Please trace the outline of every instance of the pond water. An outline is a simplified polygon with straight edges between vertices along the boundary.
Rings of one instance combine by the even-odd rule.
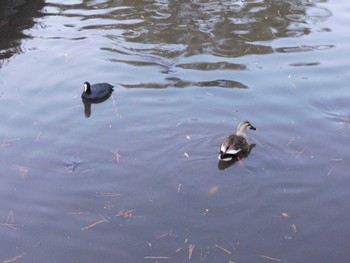
[[[350,2],[345,0],[314,0],[176,1],[48,0],[28,2],[1,13],[0,34],[0,189],[1,196],[0,219],[1,246],[0,260],[4,262],[295,262],[344,262],[348,260],[350,247],[350,203],[349,149],[350,137],[349,44]],[[234,133],[239,121],[248,120],[260,130],[249,132],[249,141],[255,145],[248,157],[233,163],[221,164],[217,158],[219,146],[227,134]],[[80,99],[84,81],[109,83],[115,86],[112,97],[100,104],[84,105]],[[90,107],[91,114],[87,119],[84,107]]]

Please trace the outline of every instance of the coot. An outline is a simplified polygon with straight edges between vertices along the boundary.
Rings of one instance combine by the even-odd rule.
[[[113,86],[107,83],[99,83],[91,85],[90,84],[89,82],[85,82],[84,85],[84,91],[81,96],[83,100],[89,101],[92,102],[98,102],[102,101],[106,99],[112,94],[113,90]]]

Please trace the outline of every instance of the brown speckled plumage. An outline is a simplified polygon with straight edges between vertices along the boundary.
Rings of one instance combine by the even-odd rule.
[[[249,121],[244,121],[238,125],[237,132],[236,134],[229,135],[224,141],[220,148],[220,154],[218,157],[219,160],[225,161],[229,161],[233,159],[238,157],[247,155],[249,152],[251,148],[247,140],[247,138],[246,131],[250,129],[255,130],[257,129],[251,125]]]

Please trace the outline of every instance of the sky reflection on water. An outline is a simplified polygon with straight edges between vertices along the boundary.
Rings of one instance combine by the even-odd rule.
[[[1,121],[0,146],[1,188],[2,201],[0,233],[5,241],[0,250],[0,260],[17,260],[21,262],[214,262],[270,262],[343,262],[348,256],[349,230],[347,226],[349,190],[349,90],[348,59],[345,55],[350,43],[347,33],[349,4],[345,1],[251,1],[52,1],[28,3],[19,7],[17,13],[1,17],[0,28],[1,39],[0,85]],[[217,162],[218,147],[224,138],[235,130],[238,122],[248,119],[261,130],[248,136],[255,145],[248,157],[222,168]],[[89,119],[80,97],[84,81],[110,83],[117,86],[112,96],[104,103],[91,105]]]

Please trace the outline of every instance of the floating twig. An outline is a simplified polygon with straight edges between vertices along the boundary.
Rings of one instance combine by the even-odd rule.
[[[178,194],[180,192],[182,184],[179,184],[177,190]]]
[[[91,228],[96,226],[97,225],[101,224],[102,223],[108,222],[108,220],[104,217],[101,215],[99,216],[103,219],[96,222],[82,228],[80,229],[83,230],[87,230]]]
[[[39,131],[36,137],[35,141],[38,142],[39,139],[42,133],[43,132]]]
[[[19,113],[15,113],[15,114],[11,116],[8,120],[9,121],[13,119],[19,115]]]
[[[119,196],[123,196],[123,194],[114,192],[96,192],[96,197],[112,197]]]
[[[282,262],[282,260],[280,259],[267,256],[260,256],[263,258],[268,259],[274,261]]]
[[[340,162],[340,161],[344,161],[344,159],[342,158],[335,158],[331,159],[331,161]]]
[[[193,254],[195,247],[195,245],[193,244],[189,244],[189,255],[188,259],[190,260]]]
[[[82,174],[95,170],[95,168],[90,168],[92,169],[87,169],[80,172],[80,174]]]
[[[216,247],[220,249],[229,254],[232,254],[232,252],[228,250],[217,244],[215,244],[215,248]]]
[[[13,224],[14,222],[14,214],[12,210],[11,210],[8,215],[6,220],[5,223],[0,223],[0,226],[5,226],[13,229],[17,229],[17,227],[22,226],[24,225]]]
[[[19,227],[23,227],[23,225],[14,224],[6,223],[0,223],[0,226],[7,226],[8,227],[16,230],[18,226]]]
[[[10,263],[14,262],[23,257],[26,253],[21,253],[23,254],[13,257],[13,258],[2,261],[2,263]]]
[[[157,240],[161,239],[167,236],[173,237],[177,237],[177,235],[172,233],[173,232],[167,232],[163,234],[161,234],[161,235],[156,237]]]
[[[170,259],[170,257],[166,256],[145,256],[144,259]]]
[[[13,224],[14,220],[14,215],[12,209],[9,213],[8,217],[7,218],[6,222],[7,224],[10,220]]]
[[[105,219],[98,221],[82,228],[80,229],[83,230],[87,230],[91,228],[96,226],[96,225],[109,221]]]
[[[250,51],[251,49],[251,47],[249,47],[245,49],[243,53],[246,53]]]
[[[335,167],[333,165],[333,168],[332,166],[327,174],[327,176],[330,176],[332,173]]]
[[[91,212],[83,211],[71,211],[66,213],[69,215],[89,215],[90,213]]]
[[[250,39],[241,35],[239,35],[237,36],[245,40],[250,41],[252,41]]]

